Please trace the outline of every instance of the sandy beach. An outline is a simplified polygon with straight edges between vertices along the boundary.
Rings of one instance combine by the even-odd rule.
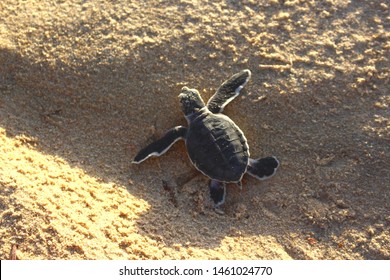
[[[390,4],[383,0],[361,1],[324,0],[162,1],[2,0],[0,7],[0,259],[55,259],[390,259]],[[227,186],[226,202],[221,208],[222,214],[215,211],[209,197],[206,178],[190,164],[183,141],[178,141],[164,156],[151,158],[139,165],[131,163],[137,152],[176,125],[187,125],[177,97],[183,85],[197,89],[207,101],[224,80],[243,69],[251,69],[252,77],[241,94],[223,110],[245,133],[253,158],[276,155],[282,164],[275,176],[263,182],[245,174],[242,190],[233,184]]]

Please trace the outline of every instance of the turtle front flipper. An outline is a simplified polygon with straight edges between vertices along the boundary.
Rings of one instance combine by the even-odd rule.
[[[226,183],[211,179],[209,183],[210,196],[214,203],[214,207],[218,207],[224,203],[225,199],[226,191],[225,184]]]
[[[279,166],[279,162],[275,157],[271,156],[272,157],[268,157],[257,159],[249,159],[249,163],[248,165],[247,172],[258,179],[263,180],[272,177],[276,172]]]
[[[210,99],[207,104],[207,108],[214,113],[221,113],[226,105],[231,101],[237,96],[239,95],[240,91],[246,84],[249,80],[251,76],[250,70],[246,69],[238,73],[237,73],[224,82],[218,89],[214,95]]]
[[[185,139],[187,128],[182,126],[176,126],[168,131],[162,138],[150,144],[144,148],[137,154],[132,163],[138,164],[152,156],[159,156],[166,152],[174,143],[181,139]]]

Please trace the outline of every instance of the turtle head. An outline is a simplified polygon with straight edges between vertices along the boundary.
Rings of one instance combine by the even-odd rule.
[[[199,93],[196,89],[191,89],[187,87],[183,87],[180,94],[179,95],[180,102],[182,106],[182,110],[186,117],[192,114],[197,112],[204,107],[205,107],[205,104],[201,97]]]

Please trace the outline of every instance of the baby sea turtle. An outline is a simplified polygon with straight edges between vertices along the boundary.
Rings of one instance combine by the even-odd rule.
[[[188,127],[177,126],[168,131],[162,138],[142,149],[135,157],[133,163],[138,164],[152,156],[159,156],[166,152],[177,140],[184,139],[188,154],[191,161],[198,170],[211,179],[209,183],[210,196],[216,207],[224,203],[226,190],[225,183],[237,183],[241,188],[241,180],[245,172],[261,180],[268,178],[274,175],[279,165],[278,161],[274,156],[251,160],[247,140],[239,127],[228,117],[222,113],[225,106],[236,97],[252,76],[250,70],[243,70],[225,81],[205,105],[198,91],[187,87],[183,87],[179,96],[183,112],[188,123]]]

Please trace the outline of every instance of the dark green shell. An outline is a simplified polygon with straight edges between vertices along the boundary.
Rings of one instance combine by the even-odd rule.
[[[249,148],[244,134],[232,120],[226,116],[221,114],[214,114],[206,110],[191,120],[187,133],[186,140],[186,145],[190,159],[197,169],[212,179],[225,182],[239,182],[246,171],[249,159]]]

